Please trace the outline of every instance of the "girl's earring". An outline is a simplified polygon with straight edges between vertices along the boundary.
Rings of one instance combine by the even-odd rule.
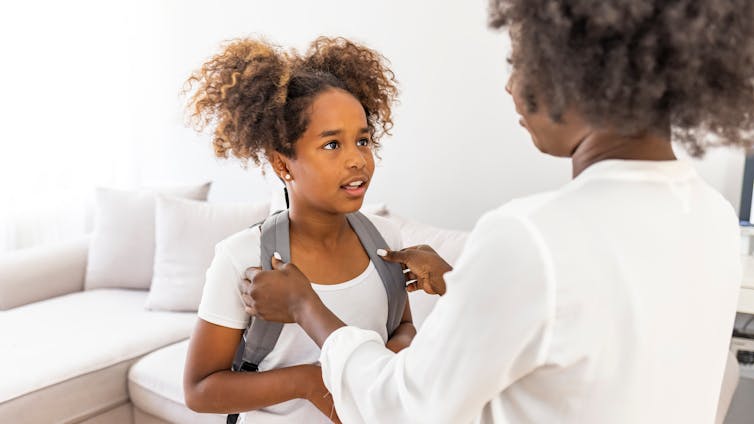
[[[284,179],[290,181],[291,179],[291,178],[290,174],[285,174],[284,177]]]

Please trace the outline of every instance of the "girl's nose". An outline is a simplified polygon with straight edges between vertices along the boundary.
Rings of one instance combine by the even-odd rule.
[[[364,154],[368,154],[363,152],[358,149],[352,149],[347,159],[346,163],[347,167],[356,169],[360,169],[365,167],[367,163],[367,159]]]
[[[505,86],[505,89],[508,94],[512,95],[513,79],[513,75],[512,73],[510,77],[509,77],[507,82]]]

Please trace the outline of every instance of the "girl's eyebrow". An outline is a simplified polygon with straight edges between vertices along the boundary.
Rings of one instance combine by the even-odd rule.
[[[342,129],[338,129],[336,130],[328,130],[322,131],[319,135],[320,138],[328,137],[341,134],[343,132]]]
[[[326,130],[322,131],[319,135],[320,138],[330,137],[332,136],[339,135],[344,131],[341,129],[337,129],[333,130]],[[360,129],[359,133],[361,134],[370,132],[368,131],[370,130],[366,127]]]

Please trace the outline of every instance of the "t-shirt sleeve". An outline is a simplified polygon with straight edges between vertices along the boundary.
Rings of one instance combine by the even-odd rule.
[[[201,302],[198,309],[198,317],[213,324],[236,329],[246,329],[250,318],[244,308],[244,304],[239,291],[239,285],[245,271],[238,268],[227,248],[221,243],[215,247],[215,255],[211,264],[207,271]]]
[[[554,313],[554,278],[549,254],[537,230],[524,218],[494,215],[483,218],[472,233],[455,270],[446,275],[447,291],[427,318],[411,346],[396,355],[386,349],[376,333],[352,327],[339,328],[325,341],[321,354],[323,380],[332,394],[340,418],[345,422],[472,422],[488,400],[543,363],[549,344]]]

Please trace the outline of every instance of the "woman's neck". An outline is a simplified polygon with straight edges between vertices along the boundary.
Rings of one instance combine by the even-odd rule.
[[[571,156],[572,160],[572,177],[576,177],[587,168],[593,164],[604,160],[615,159],[657,161],[676,160],[669,138],[655,134],[646,134],[639,136],[622,136],[610,131],[595,131],[587,134],[574,150]]]

